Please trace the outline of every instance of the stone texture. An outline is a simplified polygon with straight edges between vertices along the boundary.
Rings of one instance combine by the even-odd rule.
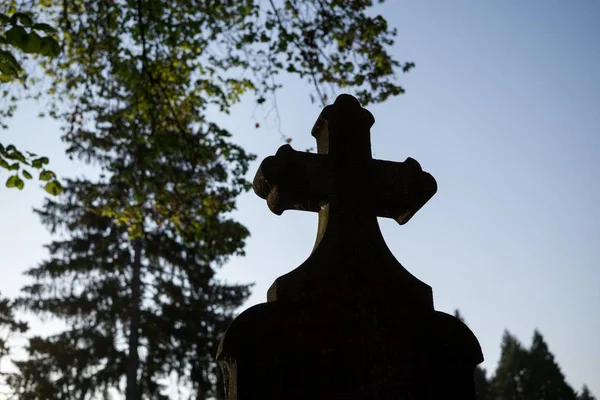
[[[217,358],[223,373],[227,400],[271,399],[475,399],[473,369],[483,358],[477,339],[464,324],[452,316],[434,310],[431,288],[410,274],[395,258],[385,243],[377,222],[377,217],[389,217],[404,225],[435,193],[438,188],[433,177],[422,170],[418,162],[410,158],[401,163],[377,160],[371,158],[370,131],[375,119],[353,96],[340,95],[333,104],[324,108],[312,131],[317,141],[318,154],[297,152],[288,145],[282,146],[275,155],[264,160],[254,180],[254,189],[274,213],[279,214],[288,209],[319,212],[317,239],[311,255],[303,264],[274,282],[267,295],[268,301],[250,308],[235,319],[223,337]]]

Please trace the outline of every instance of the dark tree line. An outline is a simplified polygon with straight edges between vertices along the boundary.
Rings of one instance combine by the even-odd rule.
[[[585,384],[578,394],[567,382],[559,366],[540,332],[535,330],[530,348],[525,348],[515,337],[505,330],[501,345],[501,356],[497,367],[493,375],[487,376],[486,370],[476,366],[474,377],[478,400],[596,400]],[[464,322],[458,310],[455,315]]]

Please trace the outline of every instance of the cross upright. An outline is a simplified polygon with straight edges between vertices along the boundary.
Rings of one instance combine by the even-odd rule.
[[[395,261],[384,241],[377,222],[377,216],[392,218],[401,224],[406,223],[436,192],[437,186],[433,177],[422,170],[418,162],[409,157],[404,163],[375,160],[371,158],[370,129],[374,122],[372,114],[361,106],[355,98],[349,95],[340,95],[333,105],[325,107],[311,131],[317,142],[317,154],[295,151],[288,145],[282,146],[275,156],[264,159],[255,178],[253,186],[256,193],[267,200],[269,208],[277,215],[289,209],[319,212],[317,239],[311,258],[295,271],[278,279],[269,291],[269,300],[286,298],[299,301],[317,297],[324,290],[329,294],[341,283],[340,289],[349,288],[347,279],[354,277],[362,280],[372,278],[389,282],[387,273],[412,281],[405,290],[412,290],[412,303],[423,300],[429,306],[431,297],[430,288],[415,279]],[[370,269],[367,276],[351,268]],[[336,275],[334,282],[325,282],[326,277]],[[387,266],[394,266],[390,271],[376,271]],[[311,283],[317,287],[301,287]]]
[[[267,293],[267,302],[251,307],[236,318],[223,336],[217,357],[222,373],[227,400],[374,399],[475,399],[473,369],[483,359],[477,339],[464,324],[452,316],[434,310],[431,288],[408,272],[395,258],[385,243],[376,217],[394,218],[400,224],[406,223],[436,192],[437,186],[433,177],[422,170],[418,162],[410,158],[401,163],[371,159],[370,131],[374,117],[352,96],[341,94],[332,105],[325,107],[311,131],[317,142],[317,154],[295,151],[287,144],[262,162],[253,184],[255,192],[266,200],[270,210],[279,215],[286,210],[305,210],[319,213],[317,238],[312,253],[304,263],[276,280]]]

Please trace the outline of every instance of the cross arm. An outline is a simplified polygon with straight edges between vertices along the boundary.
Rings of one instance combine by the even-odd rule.
[[[256,194],[266,200],[271,211],[278,215],[290,209],[318,212],[327,202],[335,184],[336,177],[333,161],[326,155],[295,151],[290,145],[283,145],[277,152],[275,156],[267,157],[261,164],[253,182],[253,187]],[[375,213],[379,217],[391,218],[404,225],[437,191],[436,180],[428,173],[423,171],[418,162],[410,157],[403,162],[394,162],[379,160],[369,160],[365,167],[370,170],[366,175],[371,177],[364,184],[371,187],[366,191],[370,194]]]
[[[372,188],[373,202],[377,216],[395,219],[399,224],[404,224],[409,221],[416,212],[428,201],[433,197],[437,190],[437,184],[433,176],[423,170],[417,161],[409,157],[403,162],[395,162],[379,160],[372,160],[371,175],[373,180],[377,182]]]
[[[326,201],[334,180],[331,162],[326,155],[295,151],[289,144],[280,147],[276,154],[263,160],[253,182],[253,189],[258,196],[266,200],[269,208],[273,213],[280,215],[286,210],[292,209],[317,212]]]

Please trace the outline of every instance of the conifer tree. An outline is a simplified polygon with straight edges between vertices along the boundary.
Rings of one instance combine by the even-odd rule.
[[[529,349],[523,348],[517,339],[506,331],[502,343],[502,349],[500,361],[491,382],[491,399],[498,400],[575,400],[582,396],[592,396],[584,385],[584,392],[578,397],[566,380],[540,332],[535,330],[532,343]]]
[[[495,400],[527,400],[525,389],[526,385],[525,379],[527,372],[527,351],[522,346],[516,337],[512,336],[508,331],[505,331],[502,341],[501,348],[501,357],[497,368],[495,374],[491,380],[490,389],[492,394],[491,398]]]
[[[539,331],[535,329],[531,347],[528,352],[527,359],[528,359],[525,391],[527,398],[536,399],[561,400],[576,400],[577,397],[575,392],[568,384],[558,365],[554,360],[554,356],[549,350],[547,345]]]
[[[596,399],[591,393],[586,385],[584,385],[582,389],[582,393],[578,395],[577,399],[580,400],[596,400]]]
[[[486,369],[476,366],[474,371],[474,375],[476,396],[477,400],[488,400],[490,395],[490,383],[488,378]]]

